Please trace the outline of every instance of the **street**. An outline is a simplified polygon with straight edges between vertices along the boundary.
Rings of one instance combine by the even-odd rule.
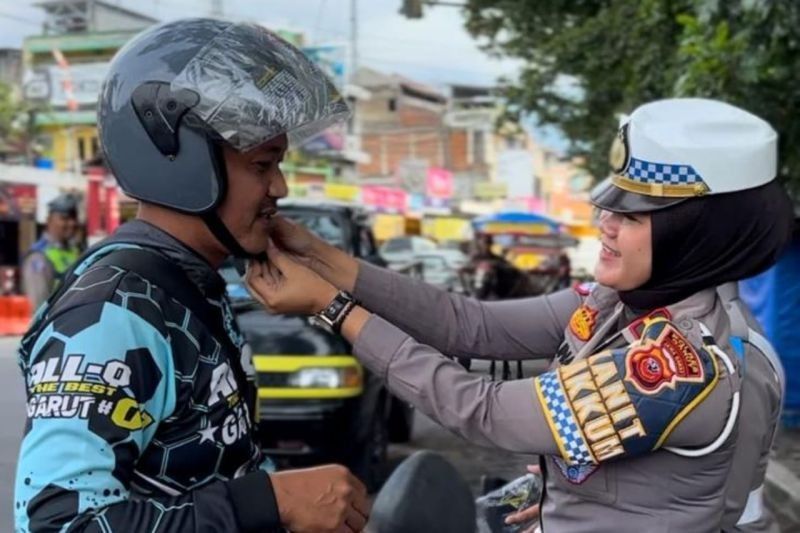
[[[538,462],[537,456],[511,453],[482,447],[471,444],[460,437],[451,433],[423,415],[416,413],[411,443],[400,445],[391,445],[390,450],[390,459],[398,462],[418,450],[428,449],[442,455],[453,464],[470,485],[474,494],[479,495],[481,476],[485,475],[510,479],[526,474],[525,465]],[[524,365],[524,376],[528,376],[542,371],[544,362],[529,362]],[[472,372],[488,375],[488,363],[483,361],[473,361]]]
[[[0,434],[0,531],[13,531],[13,493],[15,470],[20,440],[23,432],[25,395],[21,377],[16,360],[16,350],[19,341],[19,337],[0,337],[0,427],[4,428]]]

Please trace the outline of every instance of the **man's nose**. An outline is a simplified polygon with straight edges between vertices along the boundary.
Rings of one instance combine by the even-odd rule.
[[[285,198],[288,194],[288,185],[282,171],[279,171],[273,180],[271,181],[268,193],[270,197],[275,198]]]

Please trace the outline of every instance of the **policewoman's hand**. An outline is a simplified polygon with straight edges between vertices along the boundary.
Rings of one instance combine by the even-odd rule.
[[[267,251],[268,260],[264,262],[253,260],[249,262],[245,279],[248,289],[252,296],[273,313],[286,314],[314,314],[329,304],[337,294],[337,290],[318,275],[277,247],[270,241]]]
[[[508,515],[505,520],[505,523],[509,525],[516,524],[522,524],[537,520],[537,523],[522,532],[523,533],[532,533],[536,532],[538,528],[538,519],[540,515],[540,505],[536,504]],[[539,465],[528,465],[526,470],[530,473],[539,475],[541,472]]]
[[[309,266],[315,257],[315,250],[320,244],[324,244],[324,241],[300,224],[280,215],[273,216],[273,222],[270,232],[271,237],[279,247],[293,256],[297,261]]]
[[[291,258],[312,270],[334,286],[346,291],[353,292],[359,268],[358,262],[347,253],[322,239],[302,225],[278,215],[273,218],[270,235],[276,246],[291,256]]]
[[[344,467],[339,465],[327,465],[313,468],[283,471],[270,474],[270,478],[276,498],[282,525],[288,530],[294,533],[355,533],[363,530],[369,515],[369,504],[365,486]]]

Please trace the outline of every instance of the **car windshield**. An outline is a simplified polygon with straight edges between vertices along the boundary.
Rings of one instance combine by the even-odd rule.
[[[392,252],[411,251],[411,243],[410,239],[406,238],[396,238],[394,239],[388,240],[384,246],[384,252]]]
[[[436,270],[443,270],[447,269],[447,264],[444,258],[439,256],[420,256],[419,259],[422,263],[425,269]]]
[[[321,211],[282,209],[281,214],[306,227],[328,243],[339,248],[349,252],[349,246],[346,245],[346,239],[345,230],[339,218],[334,214]]]
[[[242,277],[230,261],[231,260],[226,260],[218,271],[226,283],[231,284],[242,283]]]
[[[438,248],[434,242],[423,239],[418,239],[418,250],[423,251],[433,251]]]

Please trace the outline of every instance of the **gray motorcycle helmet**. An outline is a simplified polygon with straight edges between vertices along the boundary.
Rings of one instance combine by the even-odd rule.
[[[330,81],[301,51],[264,28],[254,24],[237,24],[221,20],[196,18],[174,21],[152,27],[139,34],[122,48],[112,61],[99,98],[98,125],[101,144],[106,161],[124,192],[133,198],[202,217],[220,241],[236,256],[247,256],[214,211],[226,196],[226,176],[221,147],[224,142],[243,153],[281,134],[287,134],[291,143],[301,142],[350,115],[347,105]]]
[[[71,194],[61,194],[47,204],[49,213],[58,213],[77,219],[78,217],[78,212],[79,202],[77,197]]]

